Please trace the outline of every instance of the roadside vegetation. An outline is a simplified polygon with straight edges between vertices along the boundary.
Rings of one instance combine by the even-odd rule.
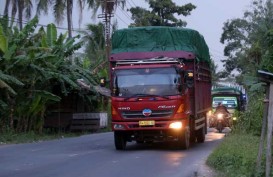
[[[63,33],[59,29],[54,23],[46,24],[40,24],[38,15],[30,18],[36,6],[36,15],[46,14],[50,8],[54,12],[57,23],[63,22],[67,6],[71,6],[71,4],[57,4],[65,2],[57,1],[47,3],[41,0],[37,5],[33,6],[34,1],[23,1],[19,0],[12,3],[6,0],[4,14],[0,16],[0,136],[0,144],[9,143],[28,142],[70,136],[77,136],[79,133],[71,133],[63,129],[44,129],[45,117],[53,111],[62,111],[60,107],[63,99],[69,97],[74,97],[85,102],[83,110],[101,112],[102,111],[107,112],[107,105],[104,98],[92,88],[88,91],[81,88],[77,83],[77,79],[82,79],[90,85],[98,85],[100,77],[108,76],[106,67],[97,69],[105,61],[104,36],[102,29],[102,24],[89,24],[83,33],[72,36],[72,30],[68,26],[68,31]],[[88,5],[90,9],[95,11],[101,5],[88,0]],[[78,52],[81,48],[90,52],[85,55]],[[27,22],[22,19],[30,20]],[[72,3],[72,1],[64,1]]]
[[[30,131],[21,133],[17,133],[13,131],[6,131],[2,133],[0,137],[0,145],[9,144],[29,143],[32,143],[44,141],[56,139],[60,139],[70,137],[74,137],[82,135],[89,133],[87,132],[80,132],[76,133],[64,132],[60,131],[59,133],[50,131],[44,131],[44,132],[40,134],[36,134],[34,131]]]
[[[108,102],[107,98],[98,93],[93,86],[99,85],[99,78],[107,78],[108,74],[108,70],[106,54],[105,31],[109,31],[113,32],[117,27],[117,23],[110,24],[111,29],[105,29],[106,27],[104,23],[92,24],[94,18],[98,9],[110,8],[110,15],[114,7],[118,5],[123,9],[125,1],[117,1],[106,7],[103,1],[92,0],[40,1],[28,0],[30,1],[18,0],[14,1],[6,0],[5,2],[4,13],[0,15],[0,132],[1,136],[0,141],[2,143],[35,141],[41,139],[54,138],[57,131],[57,139],[62,133],[66,134],[66,127],[52,130],[45,128],[45,118],[53,112],[59,113],[68,108],[72,111],[91,112],[106,112],[110,115]],[[183,6],[178,6],[170,0],[166,0],[155,3],[152,1],[147,1],[155,11],[146,10],[142,8],[131,8],[132,18],[133,22],[130,26],[156,25],[175,26],[186,26],[187,23],[175,17],[174,14],[185,16],[189,15],[196,7],[190,3]],[[90,24],[86,25],[85,29],[79,30],[72,29],[73,6],[77,6],[80,12],[79,23],[80,24],[84,7],[90,12]],[[56,24],[39,24],[39,16],[43,15],[47,15],[52,12]],[[85,83],[91,86],[89,90],[84,89],[77,84],[78,79],[84,80]],[[62,107],[70,103],[63,101],[69,97],[79,101],[72,101],[71,107]],[[63,21],[67,21],[67,30],[58,27]],[[160,13],[164,7],[174,10]],[[106,128],[98,131],[106,131],[110,128]],[[83,53],[78,51],[82,49]],[[155,16],[157,20],[153,20]],[[74,107],[78,107],[76,111]]]
[[[68,25],[68,33],[58,33],[58,27],[54,24],[40,25],[38,16],[27,22],[22,19],[30,19],[34,1],[13,1],[19,3],[11,3],[7,0],[4,13],[0,20],[0,144],[7,143],[33,142],[70,136],[77,136],[78,134],[65,133],[64,131],[49,131],[44,128],[44,117],[51,111],[51,106],[58,103],[69,94],[76,94],[88,106],[87,111],[109,111],[110,109],[106,99],[100,95],[93,89],[88,92],[77,85],[77,79],[84,79],[89,85],[99,85],[99,78],[109,76],[106,64],[105,43],[105,37],[103,32],[104,24],[89,24],[80,35],[72,36],[71,20],[73,0],[61,1],[37,1],[37,15],[47,14],[50,8],[53,12],[58,24],[66,18]],[[246,88],[248,96],[248,103],[247,110],[240,115],[237,124],[219,147],[209,156],[207,164],[218,171],[223,176],[231,177],[244,176],[264,176],[264,159],[260,170],[256,171],[256,161],[262,124],[264,91],[264,84],[257,79],[257,71],[262,70],[273,73],[273,6],[271,0],[252,0],[250,9],[244,13],[243,17],[229,20],[223,25],[223,32],[220,40],[225,46],[224,53],[227,58],[223,60],[225,69],[217,74],[215,65],[212,61],[213,77],[213,82],[217,82],[217,79],[231,77],[235,78],[237,83],[242,85]],[[183,6],[177,6],[169,0],[162,0],[157,2],[149,0],[151,11],[138,7],[130,9],[134,23],[129,26],[165,25],[186,27],[187,22],[175,18],[173,14],[182,14],[186,16],[197,7],[190,3]],[[79,0],[78,6],[82,11],[84,1],[93,13],[102,5],[99,1],[89,1]],[[76,53],[83,47],[86,54]],[[176,11],[162,10],[162,7],[167,7]],[[150,16],[155,16],[157,20],[151,20]],[[237,75],[231,75],[232,71],[237,71]],[[18,28],[15,23],[20,23]],[[167,14],[158,13],[162,11]],[[113,26],[112,31],[117,27]]]
[[[207,165],[214,167],[221,176],[230,177],[235,177],[244,176],[249,177],[255,175],[255,164],[257,156],[259,141],[259,137],[250,135],[245,133],[240,134],[235,132],[234,134],[228,135],[225,139],[215,150],[209,157],[207,160]]]
[[[273,73],[273,25],[272,21],[273,7],[272,1],[254,0],[251,4],[251,8],[245,12],[243,18],[231,19],[224,24],[221,42],[226,46],[224,50],[227,59],[224,61],[225,65],[225,70],[217,74],[218,77],[227,77],[232,71],[236,70],[240,73],[236,78],[237,83],[244,85],[247,91],[248,99],[247,110],[239,115],[238,123],[214,152],[209,157],[207,161],[208,165],[214,168],[219,172],[221,176],[234,177],[242,176],[246,177],[255,176],[265,176],[265,154],[263,154],[262,161],[260,170],[256,168],[256,161],[258,153],[258,149],[262,127],[265,93],[264,83],[260,82],[257,77],[257,71],[260,70]],[[271,171],[271,177],[273,174]]]

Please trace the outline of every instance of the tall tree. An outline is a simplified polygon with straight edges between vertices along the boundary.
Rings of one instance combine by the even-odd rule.
[[[90,62],[94,67],[89,69],[91,69],[93,73],[97,73],[100,69],[106,68],[104,64],[107,64],[106,54],[105,37],[104,30],[105,26],[101,23],[96,24],[87,24],[86,27],[85,31],[82,32],[83,36],[82,39],[85,44],[85,53]],[[115,22],[112,26],[112,27],[111,31],[114,32],[117,28],[117,22]]]
[[[5,8],[4,10],[4,14],[5,16],[9,16],[9,11],[10,7],[12,10],[11,14],[12,20],[12,23],[15,19],[17,14],[18,19],[19,27],[21,31],[23,27],[23,18],[25,15],[25,18],[29,20],[31,17],[33,5],[31,0],[6,0]]]
[[[130,24],[133,26],[176,26],[180,27],[188,25],[187,24],[186,22],[182,20],[175,17],[175,13],[179,16],[181,15],[186,16],[190,15],[191,11],[196,8],[196,6],[190,3],[180,6],[176,5],[172,0],[147,0],[145,1],[149,3],[151,11],[140,7],[134,7],[129,10],[132,14],[132,20],[134,20],[134,24]]]
[[[6,0],[4,12],[4,16],[8,16],[9,12],[10,0]]]
[[[266,54],[269,49],[268,40],[268,35],[270,30],[273,29],[273,6],[272,1],[268,0],[264,3],[264,0],[256,0],[252,2],[252,9],[244,13],[244,17],[230,20],[224,23],[223,32],[221,38],[221,42],[226,45],[224,49],[224,54],[229,58],[226,60],[224,60],[226,73],[230,73],[232,71],[236,69],[242,73],[246,73],[253,74],[258,69],[262,67],[263,60],[264,54]]]
[[[96,25],[94,24],[87,24],[86,26],[86,30],[82,32],[83,36],[82,40],[86,43],[85,48],[85,52],[92,63],[99,59],[100,57],[98,56],[103,56],[103,58],[105,57],[104,52],[105,54],[105,40],[104,29],[104,25],[101,23],[100,23]]]
[[[244,17],[230,20],[225,23],[223,28],[223,32],[221,37],[221,41],[225,46],[224,52],[228,59],[224,60],[225,64],[226,76],[232,71],[237,69],[240,73],[236,81],[240,80],[246,87],[248,96],[248,110],[240,118],[241,127],[239,129],[250,131],[256,133],[254,134],[260,133],[261,127],[261,119],[263,111],[262,102],[257,100],[264,100],[264,90],[263,83],[260,82],[257,77],[257,70],[264,70],[273,73],[273,33],[273,4],[272,0],[253,0],[250,9],[244,13]]]
[[[80,16],[79,17],[79,23],[81,23],[82,19],[82,13],[85,6],[85,4],[87,4],[89,9],[92,9],[94,14],[100,6],[101,5],[101,1],[97,0],[79,0],[75,1],[71,0],[49,0],[51,1],[43,0],[37,0],[38,2],[37,9],[37,13],[38,17],[41,13],[43,13],[47,14],[50,7],[53,7],[53,11],[55,19],[57,23],[57,24],[61,24],[65,18],[66,17],[67,24],[68,30],[68,37],[72,37],[72,33],[73,23],[72,19],[74,2],[75,3],[76,1],[79,9]]]

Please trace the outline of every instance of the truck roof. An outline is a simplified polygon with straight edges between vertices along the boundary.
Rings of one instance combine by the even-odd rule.
[[[239,89],[231,87],[219,87],[217,88],[213,88],[212,91],[212,95],[225,94],[241,95],[242,93]]]
[[[111,55],[122,53],[139,52],[160,52],[165,51],[166,53],[175,51],[178,52],[184,52],[189,53],[194,55],[198,60],[203,61],[210,63],[209,49],[205,41],[203,36],[197,31],[192,29],[186,28],[175,27],[157,26],[150,26],[146,27],[137,27],[122,29],[115,31],[112,36],[112,48]]]

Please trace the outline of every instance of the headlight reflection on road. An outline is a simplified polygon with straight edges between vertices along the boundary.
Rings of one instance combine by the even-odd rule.
[[[176,167],[180,165],[181,165],[181,159],[184,158],[186,153],[185,154],[181,153],[181,151],[179,152],[172,152],[165,155],[164,157],[167,163],[168,164],[169,164],[174,167]]]
[[[221,139],[226,135],[223,133],[219,133],[209,132],[206,136],[206,140],[204,141],[213,141]]]

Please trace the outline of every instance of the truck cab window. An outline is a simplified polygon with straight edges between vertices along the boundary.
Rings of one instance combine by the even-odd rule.
[[[113,85],[116,91],[112,95],[123,97],[129,97],[136,94],[141,94],[158,95],[167,96],[181,94],[181,78],[174,68],[136,68],[132,69],[115,70],[115,77],[113,80]]]

